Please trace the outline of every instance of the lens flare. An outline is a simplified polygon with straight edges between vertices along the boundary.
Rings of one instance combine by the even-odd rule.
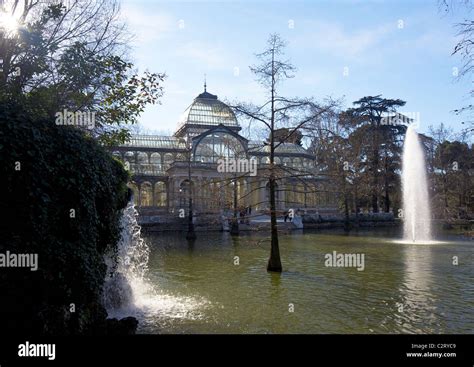
[[[20,24],[19,20],[19,16],[14,14],[10,14],[5,12],[0,12],[0,31],[2,31],[8,34],[16,33],[18,31]]]

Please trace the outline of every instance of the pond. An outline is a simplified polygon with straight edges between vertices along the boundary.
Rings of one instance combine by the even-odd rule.
[[[151,251],[146,284],[134,285],[137,309],[134,314],[140,321],[139,333],[468,333],[474,333],[474,242],[440,238],[438,243],[430,245],[400,244],[395,233],[375,231],[345,234],[337,232],[296,232],[280,235],[280,249],[284,270],[282,274],[273,274],[266,271],[270,245],[268,237],[258,234],[233,237],[227,233],[217,232],[199,233],[194,245],[184,239],[184,233],[163,233],[145,236]],[[364,262],[363,267],[325,266],[336,262],[327,262],[328,256],[337,254],[357,254]]]

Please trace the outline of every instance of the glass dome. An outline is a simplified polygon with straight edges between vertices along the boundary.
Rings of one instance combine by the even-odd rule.
[[[174,135],[178,136],[183,135],[184,131],[188,129],[195,133],[199,133],[201,129],[208,129],[214,126],[223,125],[236,130],[240,130],[237,120],[234,113],[231,108],[224,103],[218,100],[217,96],[205,91],[194,99],[193,103],[187,108],[181,117],[176,134]]]

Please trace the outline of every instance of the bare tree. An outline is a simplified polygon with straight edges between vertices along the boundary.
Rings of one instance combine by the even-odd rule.
[[[341,112],[334,110],[313,121],[305,128],[311,140],[311,144],[310,148],[313,154],[317,157],[316,163],[318,167],[320,175],[324,176],[331,181],[331,186],[333,190],[342,196],[343,200],[342,204],[345,216],[344,228],[347,232],[351,226],[349,221],[351,186],[354,186],[356,171],[354,168],[356,164],[358,155],[356,147],[350,137],[350,128],[339,123]]]
[[[268,176],[271,231],[271,252],[267,267],[267,271],[282,272],[278,237],[276,195],[276,183],[283,168],[275,166],[275,152],[278,147],[294,137],[297,132],[302,130],[306,124],[332,107],[332,105],[320,106],[311,99],[307,98],[287,98],[280,95],[278,87],[283,80],[293,77],[295,69],[288,61],[282,59],[286,44],[278,34],[271,34],[267,42],[267,47],[262,53],[255,55],[261,63],[249,68],[266,91],[266,101],[258,106],[251,103],[242,103],[231,106],[238,115],[248,119],[252,122],[262,123],[268,133],[268,139],[265,143],[269,150],[269,159]],[[286,136],[275,137],[276,131],[283,126],[289,130]]]
[[[474,8],[474,2],[471,0],[440,0],[439,5],[440,9],[447,13],[456,13],[460,8],[463,13],[464,19],[455,25],[459,39],[452,52],[452,55],[460,56],[462,64],[455,76],[459,80],[467,78],[472,80],[472,76],[474,73],[474,20],[468,18]],[[462,114],[467,115],[467,121],[463,121],[462,123],[465,127],[462,132],[462,134],[471,136],[474,131],[474,122],[473,118],[474,110],[474,105],[471,103],[453,111],[455,114],[460,115]],[[474,97],[474,90],[472,89],[468,92],[470,97]]]

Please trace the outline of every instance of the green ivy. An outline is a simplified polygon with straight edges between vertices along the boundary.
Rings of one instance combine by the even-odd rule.
[[[114,249],[120,236],[120,222],[121,210],[127,204],[127,188],[128,174],[120,163],[95,141],[74,127],[66,126],[55,126],[54,121],[38,120],[22,111],[21,107],[3,103],[0,107],[0,166],[1,178],[0,207],[3,213],[0,223],[0,253],[38,253],[39,270],[34,272],[29,269],[0,268],[0,330],[7,333],[62,334],[79,334],[100,332],[100,325],[105,321],[106,313],[101,304],[102,289],[106,273],[104,254],[109,249]],[[76,313],[69,312],[71,303],[75,304]],[[70,209],[75,209],[75,218],[70,217]],[[15,170],[18,161],[21,165],[21,170]]]

